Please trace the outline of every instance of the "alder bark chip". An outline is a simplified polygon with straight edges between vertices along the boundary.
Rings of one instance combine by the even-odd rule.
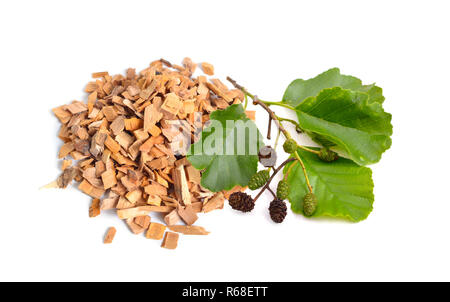
[[[124,219],[131,231],[136,234],[141,233],[148,228],[146,237],[161,240],[166,229],[164,225],[150,222],[151,212],[165,213],[164,222],[175,231],[186,234],[207,234],[203,228],[196,226],[173,226],[182,221],[191,225],[198,219],[197,213],[222,208],[225,192],[213,193],[201,187],[201,173],[192,166],[184,155],[189,144],[197,141],[200,133],[211,112],[244,101],[244,96],[240,90],[230,89],[218,79],[208,80],[206,76],[192,77],[197,65],[189,58],[183,58],[182,67],[162,59],[152,62],[149,67],[139,72],[129,67],[124,75],[110,75],[105,71],[92,73],[93,80],[84,87],[88,94],[87,103],[76,101],[51,109],[62,125],[57,136],[64,141],[58,152],[58,158],[62,159],[62,172],[57,180],[44,187],[66,188],[73,180],[78,182],[78,188],[93,199],[89,209],[89,217],[98,216],[102,210],[116,211],[118,218]],[[173,248],[177,246],[178,234],[167,231],[162,247]],[[200,64],[204,73],[212,76],[215,67],[205,62]],[[115,228],[110,227],[103,242],[110,243],[115,233]]]

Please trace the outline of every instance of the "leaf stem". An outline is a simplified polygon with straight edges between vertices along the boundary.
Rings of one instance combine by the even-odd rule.
[[[305,146],[300,145],[296,144],[298,145],[296,146],[303,150],[308,152],[313,153],[317,155],[321,154],[320,153],[320,151],[314,150],[309,148]]]
[[[295,165],[298,161],[296,160],[294,163],[289,166],[288,170],[285,174],[283,178],[285,180],[286,180],[290,172]]]
[[[278,143],[281,132],[280,128],[279,130],[278,128],[278,132],[276,137],[274,146],[274,150],[276,150]]]
[[[294,120],[286,118],[280,117],[281,116],[276,116],[279,121],[284,121],[289,122],[293,124],[298,128],[301,129],[300,125]]]
[[[305,166],[297,151],[295,151],[294,154],[297,160],[300,164],[302,168],[305,178],[308,188],[311,194],[312,192],[313,194],[312,189],[312,185],[311,187],[310,183],[306,170]]]
[[[275,169],[274,170],[272,174],[266,183],[257,195],[255,196],[254,201],[255,202],[269,186],[275,175],[288,163],[292,161],[296,161],[296,159],[291,157],[286,160]]]

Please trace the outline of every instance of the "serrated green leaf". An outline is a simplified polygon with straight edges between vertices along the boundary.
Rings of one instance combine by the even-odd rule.
[[[311,137],[322,144],[329,146],[335,145],[335,150],[339,151],[360,165],[365,165],[378,162],[381,158],[382,153],[391,146],[391,137],[392,133],[391,114],[384,112],[381,104],[377,102],[370,103],[368,95],[365,93],[351,91],[337,87],[322,90],[317,97],[310,97],[304,100],[300,105],[296,107],[296,111],[301,128],[311,134]]]
[[[383,103],[384,99],[381,88],[374,85],[362,85],[361,80],[355,77],[341,74],[339,68],[333,68],[313,78],[307,80],[297,79],[290,83],[283,96],[282,102],[290,105],[294,107],[298,106],[306,98],[318,95],[322,90],[326,88],[339,87],[356,91],[366,92],[369,96],[369,102],[374,102]]]
[[[256,172],[258,163],[258,157],[257,152],[263,144],[263,140],[262,136],[254,123],[246,116],[244,108],[239,103],[228,107],[224,110],[217,110],[210,114],[210,119],[212,124],[204,129],[201,135],[201,139],[196,143],[191,146],[187,158],[196,169],[203,170],[201,181],[202,186],[214,192],[230,189],[237,185],[246,186],[252,175]],[[239,123],[244,123],[248,128],[247,134],[239,133]],[[218,122],[222,129],[218,130],[213,124]],[[233,150],[232,155],[228,155],[224,150]],[[221,153],[216,146],[222,146]],[[232,120],[233,125],[228,124]]]
[[[330,163],[321,161],[315,154],[299,149],[298,152],[304,163],[314,193],[318,200],[317,208],[312,217],[327,216],[345,218],[355,222],[363,220],[371,213],[374,199],[373,188],[372,172],[370,168],[359,166],[350,160],[342,158]],[[308,190],[302,168],[297,162],[290,162],[284,169],[285,174],[289,169],[290,165],[295,164],[290,171],[287,179],[290,188],[288,200],[290,201],[292,211],[296,213],[303,214],[303,198],[308,192]]]

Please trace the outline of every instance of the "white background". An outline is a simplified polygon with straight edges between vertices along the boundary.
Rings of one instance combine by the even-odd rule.
[[[449,115],[450,106],[449,91],[450,81],[449,6],[447,1],[129,1],[2,1],[0,8],[1,157],[0,281],[109,281],[394,281],[450,280]],[[279,100],[289,82],[298,77],[309,78],[332,67],[340,67],[343,73],[357,76],[367,83],[375,82],[385,90],[385,110],[393,114],[393,146],[373,168],[375,187],[374,210],[367,220],[356,224],[332,220],[313,220],[289,213],[284,223],[277,225],[268,218],[269,194],[259,200],[254,211],[248,215],[233,212],[227,204],[225,209],[202,215],[197,223],[212,232],[207,236],[181,236],[178,249],[173,251],[160,248],[160,242],[131,234],[126,225],[112,214],[103,214],[96,218],[88,218],[89,198],[74,188],[63,190],[37,190],[60,174],[57,153],[61,143],[57,138],[59,123],[49,109],[76,99],[86,100],[82,91],[92,72],[105,71],[119,73],[130,67],[143,69],[153,60],[163,57],[178,64],[186,55],[196,61],[213,63],[220,78],[230,75],[265,100]],[[119,230],[112,245],[103,245],[102,240],[108,226],[114,226]],[[267,116],[260,110],[257,114],[258,126],[265,132]],[[279,115],[293,116],[279,109]]]

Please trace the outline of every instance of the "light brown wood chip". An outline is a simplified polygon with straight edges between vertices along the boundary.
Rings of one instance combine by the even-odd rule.
[[[222,209],[224,205],[224,202],[225,198],[222,192],[219,192],[217,193],[203,205],[202,212],[207,213],[213,210],[218,209]]]
[[[179,234],[171,232],[166,232],[163,240],[162,245],[163,248],[172,249],[176,249],[179,237]]]
[[[120,219],[125,219],[132,218],[138,216],[142,216],[147,215],[151,212],[160,212],[164,213],[166,212],[170,212],[174,209],[173,207],[165,206],[140,206],[136,207],[117,210],[117,214]]]
[[[172,231],[180,233],[187,235],[207,235],[210,233],[203,228],[204,227],[198,226],[189,226],[179,225],[175,225],[173,226],[168,226],[168,228]]]
[[[162,239],[165,231],[166,230],[166,226],[162,224],[158,223],[155,223],[151,222],[146,233],[146,238],[158,240]]]
[[[89,209],[89,217],[95,217],[99,215],[100,215],[100,199],[95,198],[95,199],[92,200],[91,205]]]
[[[72,151],[74,150],[74,144],[71,142],[69,142],[62,145],[59,151],[58,158],[60,158],[60,159],[66,156]]]
[[[173,209],[170,213],[165,216],[164,219],[165,223],[169,226],[172,225],[174,225],[181,220],[181,218],[178,213],[176,209]]]
[[[109,170],[102,173],[101,176],[104,187],[105,190],[111,188],[117,184],[117,180],[114,172],[115,171]]]
[[[147,216],[139,216],[134,218],[134,223],[135,223],[140,226],[146,229],[149,227],[150,221],[151,220],[150,216],[146,215]]]
[[[170,93],[166,95],[164,102],[160,108],[175,115],[178,114],[179,110],[182,108],[183,104],[179,97],[174,93]]]
[[[110,227],[107,232],[104,238],[104,244],[108,244],[112,243],[113,240],[115,236],[116,232],[116,228],[114,227]]]
[[[205,74],[210,75],[214,75],[214,66],[211,64],[206,62],[202,62],[204,63],[201,63],[201,68]]]
[[[179,202],[180,202],[184,205],[190,205],[191,203],[191,196],[189,190],[185,172],[184,167],[183,165],[179,165],[179,166],[175,168],[173,172],[174,174],[174,187],[175,193]]]
[[[87,180],[83,179],[81,183],[79,184],[78,188],[86,194],[92,197],[100,199],[104,193],[104,190],[95,187],[90,184]]]
[[[139,72],[130,67],[124,74],[112,75],[105,71],[92,73],[93,79],[85,87],[87,102],[76,101],[51,109],[62,125],[57,135],[63,142],[57,157],[63,159],[61,175],[47,187],[65,188],[74,180],[79,183],[78,188],[93,199],[89,209],[89,217],[94,217],[104,210],[115,210],[119,218],[124,220],[133,233],[140,233],[150,227],[150,212],[160,212],[165,214],[164,220],[170,227],[182,221],[189,225],[197,221],[197,213],[222,208],[227,192],[213,193],[201,187],[201,172],[193,167],[184,155],[189,142],[198,141],[200,131],[208,120],[210,113],[243,101],[244,95],[239,89],[230,89],[218,79],[209,79],[205,75],[193,77],[197,65],[189,58],[185,58],[180,66],[162,59],[152,62],[150,66]],[[195,226],[174,226],[173,230],[188,234],[207,233],[203,228]],[[161,239],[166,228],[154,223],[147,236]],[[168,232],[163,245],[169,248],[176,247],[178,235]],[[205,74],[213,75],[214,66],[205,62],[200,65]],[[179,133],[186,134],[185,139],[177,140]],[[113,233],[110,240],[105,237],[105,243],[112,241]],[[247,112],[253,119],[253,112]]]
[[[192,225],[198,218],[197,214],[196,213],[191,205],[189,205],[185,207],[178,207],[178,214],[187,225]]]
[[[135,234],[139,234],[145,231],[145,228],[142,227],[134,222],[134,218],[129,218],[125,220],[125,221],[131,231]]]

